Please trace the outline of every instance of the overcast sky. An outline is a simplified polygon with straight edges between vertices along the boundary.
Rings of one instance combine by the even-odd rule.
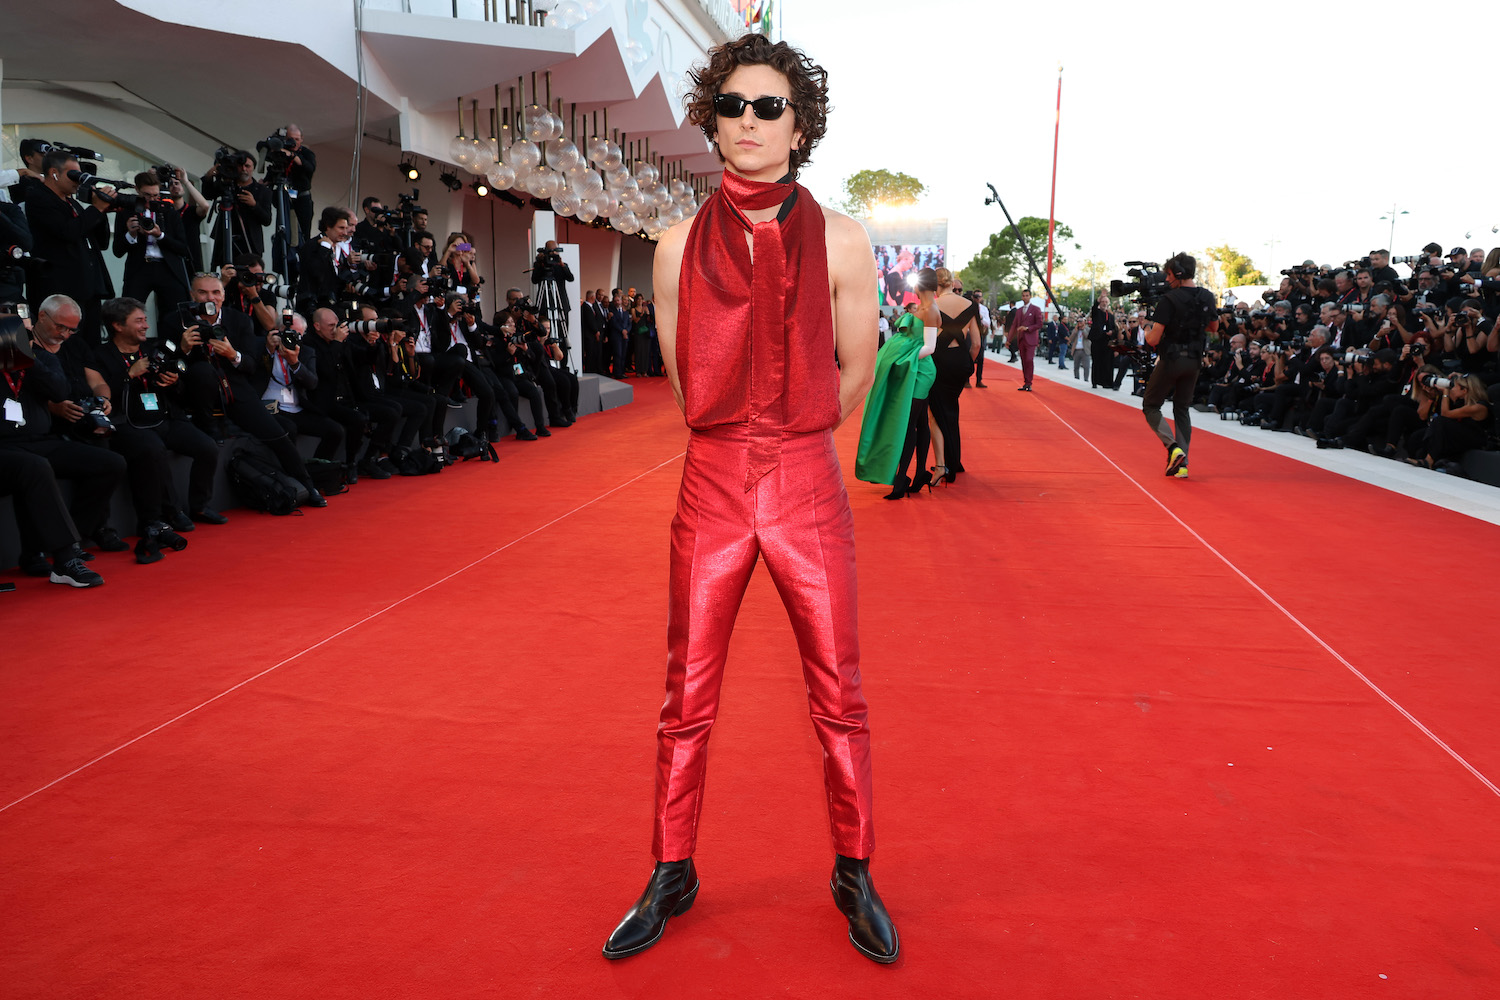
[[[1427,242],[1487,248],[1500,244],[1499,134],[1491,96],[1500,40],[1500,2],[1442,5],[1313,2],[1242,5],[1182,4],[1186,14],[1168,23],[1167,5],[1061,1],[1027,5],[958,0],[928,2],[785,0],[782,35],[829,70],[832,110],[828,134],[801,179],[820,200],[833,200],[850,173],[881,167],[914,175],[927,185],[933,214],[949,217],[949,258],[960,267],[1005,223],[999,208],[983,206],[986,180],[995,184],[1013,216],[1047,216],[1058,64],[1064,65],[1057,213],[1084,247],[1074,258],[1162,260],[1175,250],[1229,243],[1269,272],[1309,258],[1333,264],[1388,245],[1391,204],[1410,213],[1397,220],[1393,253],[1412,254]]]

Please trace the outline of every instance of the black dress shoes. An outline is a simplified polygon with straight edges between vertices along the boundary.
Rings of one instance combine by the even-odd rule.
[[[93,538],[100,549],[107,552],[121,552],[130,550],[130,545],[124,541],[116,530],[109,526],[105,526],[96,531]]]
[[[700,883],[691,858],[675,862],[658,862],[643,893],[609,937],[603,949],[603,955],[609,959],[620,959],[643,951],[655,944],[661,938],[668,918],[686,912],[692,906],[699,889]]]
[[[214,525],[222,525],[228,523],[228,518],[207,506],[196,511],[190,513],[191,520],[196,522]]]
[[[326,508],[328,505],[326,498],[316,489],[309,484],[304,484],[308,492],[308,496],[302,505],[318,508]]]
[[[180,533],[195,531],[195,525],[190,517],[178,508],[164,508],[162,519],[175,531]]]
[[[899,939],[895,928],[874,886],[869,873],[869,859],[855,859],[836,854],[836,862],[830,885],[836,904],[848,921],[848,936],[855,949],[877,963],[888,964],[895,962],[899,955]]]

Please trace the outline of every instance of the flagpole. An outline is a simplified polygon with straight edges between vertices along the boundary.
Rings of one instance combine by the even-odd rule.
[[[1054,141],[1054,154],[1052,170],[1051,199],[1049,210],[1049,222],[1047,256],[1047,286],[1051,292],[1054,252],[1055,205],[1058,147],[1060,132],[1060,111],[1063,67],[1059,64]]]

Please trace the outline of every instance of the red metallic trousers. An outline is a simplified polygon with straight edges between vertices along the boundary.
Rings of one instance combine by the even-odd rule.
[[[789,615],[801,656],[812,721],[822,747],[830,822],[836,851],[848,857],[867,858],[874,848],[870,746],[866,704],[860,685],[853,522],[831,431],[781,435],[780,462],[748,491],[744,489],[751,431],[742,424],[691,433],[676,514],[671,526],[667,693],[659,723],[653,854],[658,861],[677,861],[693,856],[703,797],[708,740],[717,712],[728,643],[757,556],[762,557]]]

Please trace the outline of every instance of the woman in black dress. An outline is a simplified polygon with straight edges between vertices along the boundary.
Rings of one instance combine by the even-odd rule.
[[[938,268],[939,293],[936,302],[942,325],[933,356],[937,378],[929,396],[929,408],[933,429],[933,442],[936,461],[933,472],[951,484],[963,470],[959,421],[959,398],[974,370],[974,360],[981,346],[978,320],[979,304],[953,292],[953,275],[947,268]]]

